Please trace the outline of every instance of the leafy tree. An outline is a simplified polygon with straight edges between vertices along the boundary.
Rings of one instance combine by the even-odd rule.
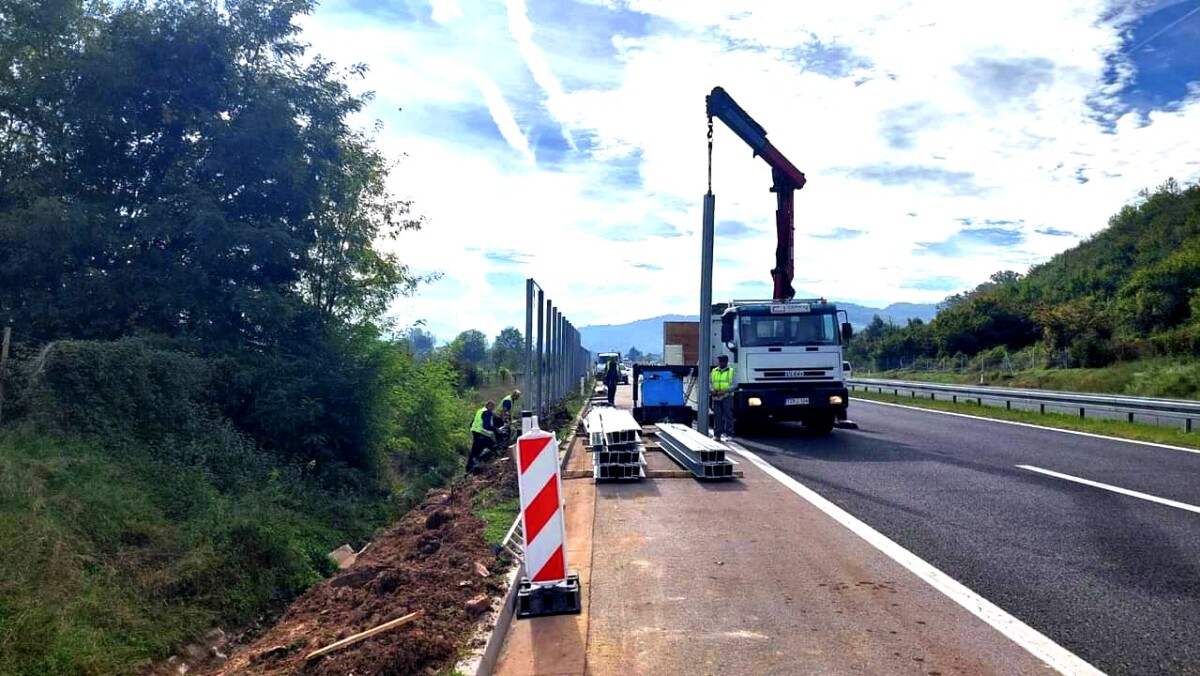
[[[505,327],[497,336],[491,348],[490,360],[496,367],[511,370],[519,368],[522,362],[525,347],[524,338],[519,330],[513,327]]]
[[[644,356],[642,352],[635,347],[631,346],[626,354],[629,359],[634,362],[637,362],[642,360]]]
[[[407,330],[404,335],[404,340],[406,340],[414,356],[420,357],[424,357],[432,354],[436,345],[436,337],[429,331],[422,329],[418,326],[414,326]]]
[[[294,20],[313,9],[308,0],[230,0],[224,4],[175,0],[107,4],[68,0],[40,3],[0,0],[0,57],[8,66],[0,72],[0,235],[0,312],[37,338],[111,338],[140,333],[194,337],[208,346],[264,347],[285,342],[306,313],[320,323],[377,318],[398,293],[408,292],[418,281],[396,257],[373,246],[420,225],[386,190],[386,164],[368,137],[349,128],[346,118],[361,111],[367,98],[351,95],[343,78],[362,73],[363,65],[344,71],[319,57],[307,58]]]
[[[487,338],[480,330],[470,329],[460,333],[450,345],[451,354],[460,362],[477,367],[483,362],[488,352]]]

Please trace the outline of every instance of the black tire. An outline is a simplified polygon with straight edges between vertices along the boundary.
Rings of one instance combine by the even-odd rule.
[[[735,417],[733,424],[733,434],[736,436],[746,436],[751,435],[760,430],[763,424],[761,420],[750,418],[739,418]]]
[[[809,419],[804,421],[805,428],[817,435],[826,435],[831,433],[835,423],[835,414],[830,414],[821,417]]]

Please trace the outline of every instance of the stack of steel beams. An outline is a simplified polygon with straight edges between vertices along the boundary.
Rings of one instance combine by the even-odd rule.
[[[594,479],[598,480],[617,479],[640,479],[644,477],[644,451],[640,436],[641,428],[629,411],[603,406],[592,409],[584,420],[590,450],[593,454]]]
[[[662,449],[676,461],[691,471],[696,478],[708,479],[734,478],[733,464],[726,456],[727,447],[687,426],[671,423],[661,423],[657,425],[659,442]]]

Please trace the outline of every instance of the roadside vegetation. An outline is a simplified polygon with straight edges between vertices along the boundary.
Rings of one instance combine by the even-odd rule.
[[[1200,350],[1200,185],[1182,186],[1171,179],[1114,215],[1103,231],[1022,275],[1011,271],[998,272],[974,290],[947,298],[932,321],[910,320],[904,327],[877,318],[853,339],[848,354],[859,374],[934,379],[945,382],[984,382],[1059,389],[1170,397],[1200,398],[1200,367],[1194,361]]]
[[[1043,415],[1035,411],[1011,410],[995,406],[981,405],[977,401],[965,400],[956,403],[942,400],[933,400],[858,390],[853,393],[855,398],[956,413],[1054,428],[1077,431],[1120,438],[1192,448],[1200,448],[1200,437],[1185,432],[1180,428],[1156,426],[1122,421],[1091,418],[1083,419],[1071,414],[1049,412]]]
[[[0,674],[135,674],[214,627],[236,628],[269,616],[334,569],[326,553],[345,542],[357,547],[427,493],[461,475],[471,416],[485,392],[511,389],[523,339],[508,327],[491,344],[480,331],[466,331],[444,346],[420,326],[395,328],[385,318],[386,309],[433,278],[416,274],[402,261],[404,235],[425,225],[387,187],[388,163],[370,137],[347,123],[369,100],[346,85],[364,66],[339,67],[307,52],[295,23],[314,3],[262,0],[123,2],[0,0],[0,205],[0,326],[12,327],[12,352],[3,386],[0,470]]]

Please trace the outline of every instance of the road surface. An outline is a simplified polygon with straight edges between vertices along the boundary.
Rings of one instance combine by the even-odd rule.
[[[837,430],[826,438],[807,435],[798,425],[784,424],[737,440],[741,445],[1096,667],[1113,674],[1200,673],[1200,458],[1200,454],[857,401],[851,409],[860,431]]]

